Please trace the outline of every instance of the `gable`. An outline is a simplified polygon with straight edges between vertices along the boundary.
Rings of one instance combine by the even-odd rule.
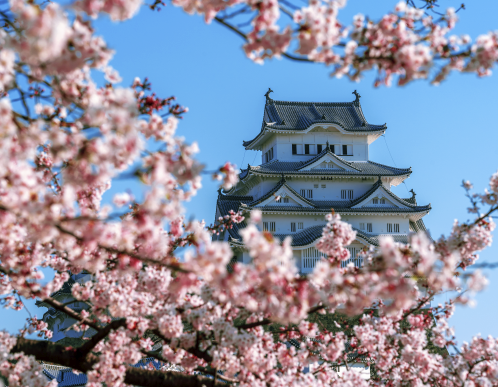
[[[394,200],[390,200],[386,195],[378,194],[378,195],[371,198],[365,205],[365,206],[370,207],[395,207],[400,208],[400,206],[396,204]]]
[[[323,162],[314,167],[310,168],[313,170],[318,169],[322,169],[339,170],[344,171],[345,169],[332,161],[323,161]]]
[[[313,207],[297,194],[290,189],[284,184],[272,195],[260,203],[253,207],[258,208],[268,206],[300,206],[306,208],[311,208]],[[277,202],[277,198],[280,197],[280,201]]]
[[[358,203],[351,208],[361,208],[365,207],[374,208],[396,208],[405,209],[409,208],[407,205],[396,199],[396,197],[390,194],[384,186],[380,185],[375,191],[371,193]]]
[[[329,153],[325,153],[322,157],[298,170],[304,171],[316,169],[333,169],[345,171],[350,171],[355,172],[359,171],[359,170],[347,164],[342,160],[333,154]]]

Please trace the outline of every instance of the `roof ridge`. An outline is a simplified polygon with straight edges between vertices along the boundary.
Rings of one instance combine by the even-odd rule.
[[[390,190],[384,187],[380,177],[375,184],[363,195],[358,198],[353,200],[349,208],[351,208],[355,206],[363,201],[380,187],[384,188],[384,191],[388,193],[394,199],[399,201],[403,204],[413,209],[419,208],[422,209],[422,208],[431,209],[430,202],[428,205],[422,206],[417,205],[407,202],[403,199],[399,197]]]
[[[359,197],[353,200],[351,200],[350,208],[356,205],[365,199],[378,189],[381,185],[382,187],[382,182],[379,175],[379,179],[374,183],[370,189],[366,191],[366,193]]]
[[[361,170],[357,168],[348,161],[340,157],[331,151],[330,146],[326,146],[322,151],[322,152],[317,155],[313,158],[309,160],[302,165],[297,169],[298,171],[307,166],[319,160],[327,154],[329,154],[329,153],[342,162],[347,165],[359,172],[363,172]]]
[[[400,170],[410,170],[411,172],[411,167],[407,168],[403,168],[393,167],[376,162],[371,160],[367,160],[368,163],[371,163],[376,165],[393,169]]]
[[[243,198],[253,198],[253,196],[251,195],[220,195],[219,197],[220,199],[231,200],[237,200]]]
[[[285,186],[288,190],[306,203],[310,205],[315,208],[317,207],[314,203],[309,200],[305,198],[287,184],[284,174],[282,172],[282,177],[278,183],[270,190],[259,198],[248,204],[249,207],[253,207],[253,206],[258,204],[267,199],[272,195],[278,191],[282,186]]]

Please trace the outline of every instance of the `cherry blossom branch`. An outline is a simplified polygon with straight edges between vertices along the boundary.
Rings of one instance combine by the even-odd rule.
[[[22,338],[18,338],[15,345],[10,352],[14,353],[18,353],[22,352],[27,355],[35,356],[38,360],[57,364],[84,372],[92,371],[93,367],[98,361],[98,357],[91,354],[84,354],[81,350],[66,347],[47,341],[40,341]],[[127,366],[125,373],[124,382],[131,385],[149,387],[155,387],[159,385],[169,386],[198,387],[209,385],[220,387],[227,386],[222,382],[213,383],[213,380],[199,375],[188,375],[183,373],[170,371],[153,371]]]
[[[255,328],[255,327],[268,325],[274,323],[276,323],[270,319],[266,318],[259,321],[254,322],[250,323],[246,323],[239,325],[234,326],[239,329],[248,329]],[[318,305],[308,310],[307,315],[313,314],[314,313],[325,308],[325,306],[323,305]]]
[[[54,299],[50,297],[44,298],[42,302],[46,303],[55,309],[65,313],[70,317],[98,331],[102,328],[94,322],[82,316],[78,313]]]
[[[236,27],[228,23],[222,18],[215,16],[213,20],[226,27],[230,30],[234,32],[246,41],[248,41],[248,37],[246,34]],[[302,57],[295,56],[291,54],[287,53],[282,53],[281,55],[288,59],[299,62],[311,63],[315,63],[312,60]]]
[[[91,352],[96,345],[102,340],[106,338],[112,330],[116,330],[122,327],[126,326],[126,319],[119,319],[111,322],[104,327],[103,328],[99,327],[96,334],[94,335],[79,348],[79,352],[80,351],[85,355]]]
[[[121,250],[111,247],[98,244],[99,248],[113,254],[124,255],[131,257],[140,261],[146,264],[156,265],[167,268],[174,271],[185,273],[189,273],[190,271],[182,268],[179,263],[177,264],[169,264],[149,258],[143,256],[132,252]],[[81,242],[85,241],[84,239],[73,232],[63,227],[59,223],[53,226],[63,233],[69,235]]]

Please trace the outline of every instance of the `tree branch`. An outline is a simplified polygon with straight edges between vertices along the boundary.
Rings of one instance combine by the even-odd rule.
[[[247,35],[234,26],[226,22],[222,19],[218,17],[215,17],[214,20],[223,25],[241,37],[246,41],[248,41],[248,39]],[[303,57],[298,57],[290,54],[284,53],[282,53],[282,56],[286,57],[288,59],[301,62],[312,63],[317,63],[313,61]]]
[[[263,320],[251,323],[243,324],[236,326],[235,327],[235,328],[242,329],[248,329],[255,328],[255,327],[268,325],[272,323],[275,323],[271,320],[266,318]],[[325,306],[323,305],[318,305],[308,310],[307,314],[309,315],[318,311],[325,308]]]
[[[161,266],[177,272],[189,273],[189,271],[184,269],[179,265],[167,264],[150,258],[144,257],[138,254],[132,252],[121,250],[108,246],[98,244],[97,246],[101,249],[105,250],[110,253],[124,255],[134,258],[144,263],[148,264]],[[84,242],[84,238],[81,237],[71,231],[66,229],[59,224],[56,224],[53,226],[63,233],[69,235],[81,242]]]
[[[48,304],[54,308],[65,313],[70,317],[87,325],[99,331],[101,328],[94,322],[83,317],[78,313],[56,300],[50,297],[43,299],[43,302]]]
[[[27,355],[32,355],[38,360],[54,363],[84,372],[91,371],[99,359],[95,355],[89,354],[83,355],[81,349],[69,349],[63,346],[47,341],[34,340],[22,338],[18,338],[15,346],[10,353],[17,353],[22,352]],[[199,375],[188,375],[183,373],[171,371],[152,371],[129,366],[126,369],[124,382],[127,384],[146,387],[167,386],[198,387],[213,385],[216,387],[226,387],[226,383],[220,381],[213,384],[213,380]]]
[[[83,352],[84,355],[90,353],[97,344],[108,336],[111,330],[115,330],[126,325],[126,319],[118,319],[120,320],[115,320],[110,323],[101,329],[80,347],[79,351]]]

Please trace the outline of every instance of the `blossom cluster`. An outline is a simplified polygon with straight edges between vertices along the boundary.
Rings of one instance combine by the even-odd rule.
[[[439,84],[453,71],[474,73],[481,77],[490,75],[498,57],[497,33],[491,32],[478,36],[474,44],[468,35],[451,34],[458,20],[457,12],[465,8],[463,4],[458,10],[450,7],[443,14],[434,10],[437,2],[423,2],[418,9],[414,2],[400,1],[393,10],[376,21],[359,14],[354,17],[352,25],[348,26],[339,20],[339,10],[346,6],[347,0],[310,0],[307,6],[289,1],[266,0],[262,1],[245,0],[213,1],[174,0],[173,4],[182,8],[187,12],[204,14],[206,21],[216,20],[245,37],[244,51],[249,58],[261,64],[266,59],[279,58],[283,55],[290,59],[321,63],[333,66],[332,75],[338,77],[346,76],[355,81],[359,80],[366,71],[373,70],[378,71],[374,86],[391,85],[393,78],[397,77],[398,85],[404,85],[414,80],[432,78],[433,84]]]
[[[411,235],[409,245],[396,244],[392,238],[381,239],[379,249],[363,251],[364,267],[340,266],[350,256],[346,247],[357,238],[353,229],[336,214],[330,214],[317,247],[325,256],[308,277],[300,276],[294,262],[290,237],[283,240],[261,229],[261,213],[253,209],[250,215],[231,212],[209,228],[201,221],[185,219],[184,205],[201,187],[202,164],[195,158],[199,148],[176,135],[180,116],[187,111],[170,98],[161,98],[150,92],[149,81],[136,79],[130,87],[119,87],[119,74],[107,64],[113,55],[101,37],[94,36],[91,19],[105,12],[115,21],[132,17],[141,3],[136,1],[78,1],[72,5],[72,16],[56,3],[40,4],[29,1],[13,0],[10,7],[15,16],[4,24],[0,52],[0,181],[0,295],[5,307],[22,309],[22,298],[39,298],[74,319],[74,330],[87,331],[89,327],[103,336],[89,351],[93,364],[88,376],[91,387],[124,385],[127,366],[148,355],[182,368],[185,373],[222,371],[219,377],[245,386],[365,386],[388,380],[398,385],[407,380],[414,385],[497,385],[497,340],[477,338],[461,347],[459,354],[448,358],[428,350],[429,339],[438,347],[456,345],[448,320],[457,302],[469,302],[462,294],[443,307],[427,308],[427,303],[441,291],[482,290],[482,274],[471,270],[478,260],[478,252],[491,245],[494,224],[489,216],[498,208],[498,173],[492,176],[488,192],[470,198],[487,210],[472,222],[455,224],[450,235],[433,242],[425,233]],[[403,73],[406,81],[424,76],[427,52],[414,37],[411,27],[423,17],[417,10],[402,5],[376,25],[359,17],[355,21],[355,43],[345,47],[353,64],[356,50],[368,46],[369,56],[385,59],[386,50],[396,59],[382,62],[387,81],[392,74]],[[325,5],[314,1],[294,16],[299,25],[299,53],[330,64],[342,61],[330,48],[345,36],[336,14],[345,2],[336,0]],[[290,28],[278,37],[279,4],[275,0],[247,1],[247,6],[258,14],[248,44],[256,57],[268,56],[277,38],[282,53],[292,34]],[[16,338],[0,331],[0,372],[12,386],[46,385],[40,366],[30,352],[14,352]],[[324,328],[310,318],[339,310],[348,315],[362,314],[367,309],[377,313],[365,315],[350,334]],[[72,295],[88,307],[77,312],[51,298],[70,276],[88,272],[88,282],[73,284]],[[352,370],[337,373],[333,367],[347,362],[351,352],[375,365],[380,380],[367,382]],[[131,174],[144,185],[143,198],[136,198],[127,191],[117,193],[111,203],[105,204],[103,198],[115,180]],[[189,12],[201,12],[210,20],[236,2],[173,1]],[[232,247],[223,232],[246,221],[240,232],[251,262],[235,262]],[[214,175],[226,191],[238,182],[235,165],[226,162]],[[32,317],[23,333],[51,334],[46,323]],[[444,42],[445,31],[432,43],[434,51],[459,41]],[[476,49],[485,61],[494,59],[486,40],[478,41],[491,52]],[[109,82],[100,87],[92,78],[95,71],[100,71]],[[45,282],[41,268],[53,268],[55,278]],[[455,14],[447,13],[446,29],[454,28]],[[436,31],[436,26],[424,18],[421,22]]]

